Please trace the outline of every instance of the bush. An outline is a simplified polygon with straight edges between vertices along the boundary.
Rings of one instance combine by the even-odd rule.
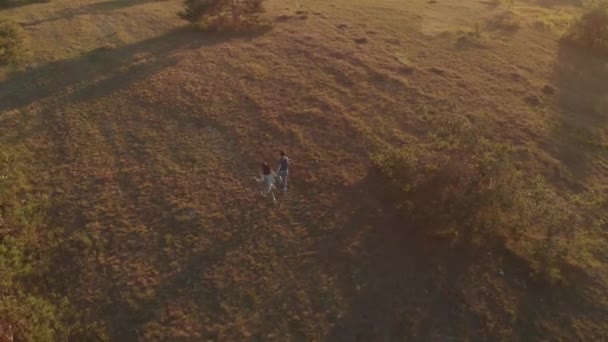
[[[583,196],[563,196],[545,182],[543,178],[525,176],[515,167],[511,157],[513,148],[508,145],[491,141],[483,136],[486,127],[482,121],[475,124],[470,120],[457,115],[445,116],[430,113],[427,120],[431,133],[424,143],[383,152],[374,157],[374,165],[386,187],[384,192],[405,223],[411,227],[422,228],[451,235],[462,241],[482,243],[489,238],[500,237],[512,242],[529,256],[534,276],[551,281],[559,279],[561,266],[568,258],[575,240],[577,232],[584,231],[597,222],[591,214],[592,202]]]
[[[222,21],[228,16],[232,17],[233,22],[237,23],[244,19],[256,18],[259,14],[264,12],[263,4],[264,0],[184,0],[184,11],[179,13],[180,18],[193,22],[199,22],[206,19],[212,19]]]
[[[19,29],[15,24],[9,23],[4,23],[0,22],[0,65],[5,65],[11,63],[17,62],[22,52],[21,48],[22,46],[22,37],[21,33]]]
[[[608,50],[608,1],[604,0],[597,0],[589,2],[586,12],[581,16],[580,20],[573,25],[569,32],[565,37],[567,40],[592,49],[607,52]]]
[[[482,137],[478,130],[469,120],[454,115],[441,122],[433,118],[429,125],[436,128],[427,143],[398,150],[390,150],[376,156],[375,161],[376,167],[389,186],[387,192],[398,210],[415,220],[412,225],[427,225],[453,231],[457,234],[468,234],[492,224],[493,219],[487,220],[487,211],[501,206],[509,197],[504,195],[516,180],[518,173],[511,167],[509,158],[510,146],[492,142]]]

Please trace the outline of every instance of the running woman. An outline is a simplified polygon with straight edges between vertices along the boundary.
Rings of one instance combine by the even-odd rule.
[[[272,171],[268,163],[264,162],[262,165],[262,172],[261,177],[256,179],[259,183],[263,183],[263,188],[261,191],[261,195],[265,197],[271,193],[273,201],[276,205],[276,198],[273,191],[274,187],[276,174]]]

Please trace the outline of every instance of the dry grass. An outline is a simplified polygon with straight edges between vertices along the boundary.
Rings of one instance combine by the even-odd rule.
[[[487,31],[485,49],[460,49],[450,33],[496,16],[496,10],[482,3],[448,0],[433,4],[425,1],[303,1],[304,9],[278,0],[269,1],[268,18],[274,21],[273,30],[254,35],[203,33],[184,28],[178,17],[179,1],[57,0],[2,10],[0,14],[21,24],[27,36],[29,58],[22,70],[0,72],[0,141],[5,151],[19,147],[31,152],[21,171],[31,185],[20,191],[49,204],[43,221],[33,225],[44,248],[35,252],[46,261],[21,282],[38,285],[23,290],[61,308],[57,298],[65,297],[77,313],[62,322],[76,322],[71,333],[75,340],[357,340],[522,340],[531,339],[600,340],[608,331],[606,248],[595,248],[564,273],[568,287],[546,288],[529,280],[530,263],[513,249],[498,243],[474,247],[450,244],[450,239],[407,233],[394,217],[382,214],[377,184],[369,174],[370,154],[388,147],[418,144],[425,131],[419,120],[423,108],[488,118],[487,137],[516,144],[521,168],[530,174],[542,174],[561,192],[602,187],[608,180],[608,130],[602,114],[607,112],[605,67],[595,57],[559,43],[554,35],[522,27],[516,32]],[[285,149],[294,162],[290,194],[276,207],[261,198],[251,180],[261,160],[275,161],[278,148]],[[600,234],[588,231],[588,239],[605,246]]]
[[[560,8],[558,9],[547,9],[540,11],[534,12],[534,21],[533,25],[541,29],[560,35],[565,33],[571,26],[575,20],[576,16],[576,12],[571,9],[566,9]]]
[[[23,42],[23,36],[18,26],[13,23],[5,22],[0,22],[0,64],[2,66],[14,63],[18,63],[23,54],[23,50],[22,46]]]

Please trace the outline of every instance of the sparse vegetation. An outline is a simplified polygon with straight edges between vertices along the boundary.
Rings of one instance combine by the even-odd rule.
[[[553,32],[561,36],[571,27],[574,20],[576,16],[571,9],[557,8],[559,9],[544,10],[540,10],[535,19],[533,23],[534,26],[543,30]]]
[[[499,14],[492,18],[488,22],[488,28],[495,30],[512,31],[510,32],[517,31],[520,27],[521,23],[520,22],[521,20],[518,15],[511,11],[507,11],[507,12]]]
[[[23,38],[21,32],[19,28],[16,24],[4,22],[0,21],[0,65],[4,65],[17,62],[21,56],[22,52],[22,42]]]
[[[59,341],[66,340],[70,330],[66,325],[72,314],[68,301],[45,291],[44,286],[27,286],[30,281],[45,271],[50,257],[45,251],[49,246],[43,238],[48,232],[43,230],[47,208],[45,199],[32,196],[29,192],[31,188],[27,179],[23,172],[23,150],[18,152],[3,146],[0,152],[0,296],[0,323],[10,326],[16,340],[33,341]]]
[[[573,24],[569,32],[565,36],[566,40],[570,41],[582,46],[598,51],[607,52],[608,50],[608,1],[604,0],[595,0],[587,3],[587,8],[585,12],[578,21]]]

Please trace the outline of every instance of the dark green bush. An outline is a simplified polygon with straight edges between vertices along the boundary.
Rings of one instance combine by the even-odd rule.
[[[444,115],[430,114],[427,121],[430,133],[424,142],[399,149],[387,150],[375,156],[374,164],[385,187],[383,192],[403,219],[404,224],[412,228],[424,229],[454,237],[461,241],[481,243],[492,237],[505,238],[529,256],[534,275],[546,280],[554,281],[560,278],[560,268],[571,256],[578,232],[587,231],[598,224],[597,218],[592,213],[597,203],[584,196],[565,195],[558,192],[544,181],[543,177],[525,175],[515,167],[511,157],[513,148],[508,145],[489,140],[482,135],[488,128],[482,123],[472,121],[457,115]]]
[[[217,16],[221,14],[225,4],[225,0],[184,0],[184,10],[178,14],[182,19],[187,20],[191,22],[197,22],[201,20],[205,17]]]
[[[231,17],[234,22],[239,22],[243,19],[249,19],[257,17],[259,14],[264,12],[263,4],[264,0],[184,0],[184,10],[178,14],[183,19],[192,22],[198,22],[210,18],[222,21],[227,17]]]
[[[439,226],[443,229],[459,228],[454,231],[460,234],[471,232],[491,223],[484,219],[488,211],[509,203],[510,197],[504,195],[517,179],[519,174],[510,164],[510,146],[492,142],[484,138],[470,121],[459,116],[445,117],[446,121],[441,121],[433,118],[429,125],[435,127],[427,142],[401,149],[385,151],[375,157],[375,165],[388,186],[386,190],[395,206],[410,218],[414,219],[413,225],[422,225]]]

